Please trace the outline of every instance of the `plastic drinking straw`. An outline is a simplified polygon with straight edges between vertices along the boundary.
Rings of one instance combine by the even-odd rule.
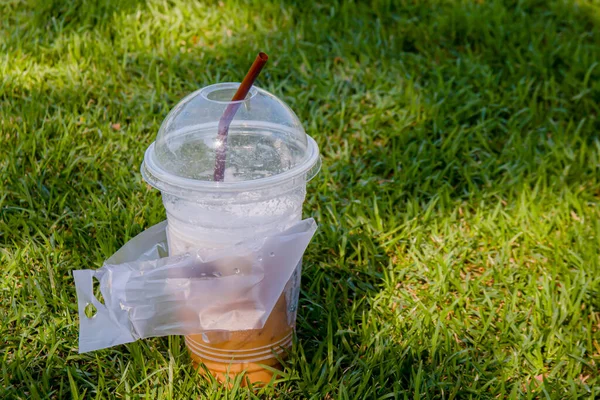
[[[229,127],[236,113],[249,91],[268,59],[268,55],[260,51],[255,60],[237,90],[230,103],[225,110],[219,121],[216,148],[216,154],[214,172],[214,181],[219,182],[223,182],[224,178],[227,150],[227,140]]]

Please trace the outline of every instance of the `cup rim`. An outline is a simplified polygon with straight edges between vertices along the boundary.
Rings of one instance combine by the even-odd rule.
[[[242,192],[270,188],[303,176],[305,177],[303,184],[311,180],[320,170],[322,164],[317,143],[311,136],[307,135],[307,155],[302,163],[282,173],[258,179],[234,182],[221,182],[197,180],[174,175],[163,169],[156,160],[154,150],[156,142],[152,143],[147,149],[141,167],[141,173],[143,178],[148,184],[162,192],[177,195],[184,195],[192,193],[205,193],[210,192],[217,193],[230,192],[228,193]]]

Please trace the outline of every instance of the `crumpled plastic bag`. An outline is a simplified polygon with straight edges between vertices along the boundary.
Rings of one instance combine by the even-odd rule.
[[[176,256],[168,256],[166,220],[146,230],[128,242],[104,263],[102,268],[95,270],[73,270],[76,287],[80,323],[79,352],[83,353],[155,336],[199,334],[210,331],[236,331],[262,328],[290,278],[301,261],[302,256],[317,228],[314,219],[306,219],[286,230],[275,235],[242,242],[227,248],[216,250],[200,250]],[[93,292],[93,277],[98,278],[104,304],[97,300]],[[85,308],[92,303],[98,311],[90,318],[86,316]]]

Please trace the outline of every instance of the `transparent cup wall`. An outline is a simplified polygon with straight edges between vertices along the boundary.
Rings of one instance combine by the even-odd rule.
[[[271,195],[254,202],[247,201],[254,196],[249,192],[230,197],[225,204],[209,201],[205,203],[201,197],[189,199],[163,194],[163,201],[167,211],[168,223],[167,230],[170,254],[176,255],[200,248],[219,248],[231,243],[266,234],[285,230],[301,219],[302,206],[305,196],[305,185],[281,192],[286,185],[270,189]],[[300,283],[301,267],[300,263],[263,328],[249,331],[215,332],[186,336],[186,343],[194,362],[203,362],[214,375],[223,379],[227,370],[232,374],[245,370],[251,379],[256,381],[269,380],[270,373],[258,364],[274,366],[278,364],[277,357],[285,356],[285,350],[290,347],[295,324]],[[252,308],[254,304],[239,304],[240,312]],[[239,269],[245,268],[240,264]]]

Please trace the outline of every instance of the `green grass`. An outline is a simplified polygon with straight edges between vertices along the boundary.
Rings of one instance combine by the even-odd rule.
[[[316,399],[589,398],[600,397],[600,2],[595,1],[481,0],[436,1],[232,1],[194,3],[179,1],[0,1],[0,399],[124,398],[309,398]],[[165,218],[159,193],[143,184],[138,170],[144,153],[169,109],[186,94],[209,83],[240,80],[259,49],[269,53],[270,61],[258,84],[281,97],[293,108],[322,149],[324,169],[309,185],[304,215],[315,217],[321,226],[305,257],[297,341],[277,384],[253,391],[234,385],[232,390],[200,379],[193,368],[180,337],[151,339],[83,355],[77,353],[78,320],[72,269],[96,268],[128,239]]]

